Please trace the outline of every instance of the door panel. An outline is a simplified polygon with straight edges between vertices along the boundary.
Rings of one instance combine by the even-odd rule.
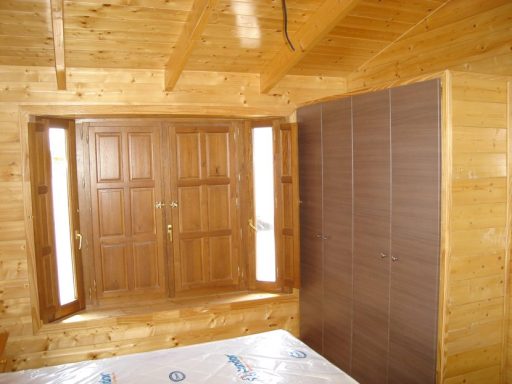
[[[178,197],[180,213],[179,216],[179,233],[196,232],[201,232],[203,228],[202,217],[200,208],[202,199],[201,186],[197,186],[195,187],[183,187],[178,190]]]
[[[222,185],[218,186],[207,186],[208,202],[208,228],[210,231],[221,230],[230,230],[231,226],[230,197],[230,192],[229,185]]]
[[[176,264],[176,269],[180,275],[180,285],[184,288],[191,288],[197,286],[201,286],[205,281],[205,274],[203,258],[204,252],[204,241],[200,238],[193,239],[184,239],[180,240],[180,254]]]
[[[298,132],[300,169],[299,174],[300,186],[300,214],[301,262],[300,333],[301,339],[318,352],[323,353],[323,291],[323,243],[321,239],[322,229],[322,146],[321,105],[314,105],[299,109],[297,115],[299,126]]]
[[[354,292],[353,313],[352,374],[356,380],[366,383],[386,383],[387,372],[388,334],[390,246],[390,138],[389,115],[389,92],[385,91],[353,97],[353,104],[354,202],[354,245],[353,288]]]
[[[435,383],[438,293],[440,198],[440,170],[439,141],[440,119],[439,113],[440,93],[440,84],[437,80],[391,89],[392,165],[392,254],[397,260],[391,264],[390,343],[389,366],[389,383]]]
[[[156,221],[154,205],[155,200],[154,196],[154,192],[152,188],[135,188],[131,190],[131,202],[132,232],[133,236],[142,235],[154,235],[156,230]]]
[[[162,179],[160,167],[160,137],[161,133],[159,125],[151,122],[88,122],[91,168],[91,187],[94,246],[96,258],[97,293],[98,299],[116,298],[120,296],[145,295],[163,296],[166,290],[164,268],[164,242],[162,210],[155,207],[156,202],[161,201],[162,191]]]
[[[98,197],[99,227],[99,232],[101,237],[117,236],[121,236],[125,235],[124,206],[124,191],[121,189],[111,189],[107,190],[98,190]]]
[[[125,243],[116,243],[112,244],[106,243],[101,244],[101,254],[100,258],[101,266],[103,288],[104,292],[128,290],[128,278],[127,263],[128,265],[127,246]]]
[[[175,290],[177,294],[186,294],[195,290],[215,288],[224,289],[232,289],[238,285],[239,254],[237,244],[239,233],[239,227],[237,217],[236,181],[234,139],[234,129],[230,124],[202,125],[182,123],[172,125],[170,130],[171,142],[170,153],[176,158],[177,172],[171,178],[172,200],[176,200],[178,207],[172,210],[172,218],[175,231],[174,248]]]
[[[176,156],[178,171],[178,180],[191,179],[199,179],[201,176],[201,162],[200,139],[199,133],[193,132],[181,132],[176,138]]]
[[[149,241],[147,242],[133,243],[134,271],[135,280],[134,285],[135,289],[155,288],[158,284],[158,271],[156,267],[158,264],[158,260],[156,260],[156,255],[158,255],[157,244],[155,241]]]
[[[351,102],[350,98],[323,104],[322,111],[323,174],[324,237],[324,356],[348,373],[350,367],[352,308],[352,145]]]
[[[232,275],[233,271],[230,266],[233,264],[232,255],[232,249],[231,238],[228,236],[221,236],[217,237],[210,237],[209,241],[210,263],[210,281],[228,281],[234,278]]]
[[[96,157],[97,163],[96,161],[97,170],[96,174],[98,183],[112,181],[121,181],[123,177],[122,172],[123,172],[122,165],[122,148],[121,133],[106,133],[96,135],[96,146],[97,150]]]
[[[152,146],[154,145],[152,141],[151,133],[128,133],[128,141],[129,153],[128,157],[130,173],[130,181],[143,180],[149,180],[153,179],[153,153]]]
[[[205,135],[206,141],[206,145],[207,177],[230,177],[229,160],[229,154],[228,150],[229,146],[229,133],[208,133]]]

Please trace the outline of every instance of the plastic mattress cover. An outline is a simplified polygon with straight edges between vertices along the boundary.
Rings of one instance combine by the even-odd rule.
[[[299,340],[284,330],[276,330],[258,334],[194,345],[81,362],[49,367],[0,374],[0,383],[55,384],[73,383],[88,384],[132,383],[143,384],[149,383],[211,384],[245,383],[286,384],[314,384],[321,383],[352,384],[357,382]]]

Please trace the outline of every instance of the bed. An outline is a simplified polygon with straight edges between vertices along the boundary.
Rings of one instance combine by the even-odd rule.
[[[0,374],[0,383],[55,384],[65,384],[78,383],[82,384],[141,383],[221,384],[238,383],[295,384],[352,384],[357,382],[289,333],[283,330],[276,330],[259,334],[200,344],[96,360],[87,361],[50,367]]]

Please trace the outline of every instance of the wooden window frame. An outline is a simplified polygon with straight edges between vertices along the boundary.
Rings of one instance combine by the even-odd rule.
[[[289,292],[294,288],[298,288],[300,276],[298,234],[298,182],[297,137],[296,124],[286,124],[283,119],[274,118],[261,120],[240,119],[229,119],[240,124],[236,129],[235,140],[235,149],[237,153],[239,210],[240,224],[240,251],[246,255],[241,257],[239,274],[240,282],[239,289],[243,289],[276,292]],[[252,127],[272,126],[273,130],[274,142],[279,143],[279,128],[288,125],[292,131],[293,151],[291,160],[294,173],[293,215],[294,219],[294,250],[291,261],[294,269],[288,277],[284,276],[285,261],[282,255],[280,237],[278,231],[282,229],[282,221],[281,217],[276,217],[276,231],[277,279],[276,283],[257,282],[255,278],[254,238],[251,242],[247,224],[248,215],[253,211],[247,208],[253,206],[252,187]],[[33,305],[34,332],[38,332],[44,325],[58,318],[44,318],[41,309],[38,304],[40,295],[38,284],[35,249],[34,248],[34,227],[30,172],[31,168],[28,131],[23,131],[22,136],[22,143],[24,160],[25,210],[27,217],[26,225],[29,253],[29,276],[31,296],[35,299]],[[89,293],[87,301],[85,294],[85,289],[95,289],[85,265],[83,271],[80,267],[80,276],[81,282],[77,284],[77,290],[81,293],[80,308],[67,312],[63,316],[71,315],[75,310],[84,309],[86,304],[97,305],[94,294]],[[44,120],[51,121],[56,127],[61,124],[89,121],[91,118],[80,119],[53,117],[38,117],[24,113],[23,118],[26,124],[40,124]],[[88,191],[87,178],[82,177],[83,169],[75,164],[74,184],[78,189],[85,183],[84,189]],[[72,161],[88,163],[88,154],[79,146],[83,145],[77,136],[77,156]],[[276,170],[282,160],[280,151],[282,148],[274,145]],[[276,187],[276,216],[282,202],[282,197]],[[158,117],[163,120],[182,121],[190,121],[191,118]],[[280,175],[277,171],[274,175],[274,184],[278,187]],[[88,230],[87,225],[82,224],[82,233]],[[82,261],[83,255],[78,265],[82,266]],[[121,118],[112,116],[113,120]],[[220,117],[213,117],[214,121]],[[87,241],[84,246],[87,250]],[[82,201],[78,204],[82,207]]]

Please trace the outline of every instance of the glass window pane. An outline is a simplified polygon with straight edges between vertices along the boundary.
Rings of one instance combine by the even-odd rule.
[[[274,174],[273,151],[273,136],[271,127],[253,129],[253,154],[254,198],[256,222],[256,280],[267,282],[276,282],[276,262],[275,245],[274,222]]]
[[[70,214],[69,177],[67,151],[67,139],[66,130],[59,128],[50,128],[49,133],[49,137],[51,158],[52,180],[53,213],[55,229],[55,249],[57,261],[59,294],[60,304],[64,305],[76,300],[76,295],[74,271],[72,248],[72,235],[70,221]]]

